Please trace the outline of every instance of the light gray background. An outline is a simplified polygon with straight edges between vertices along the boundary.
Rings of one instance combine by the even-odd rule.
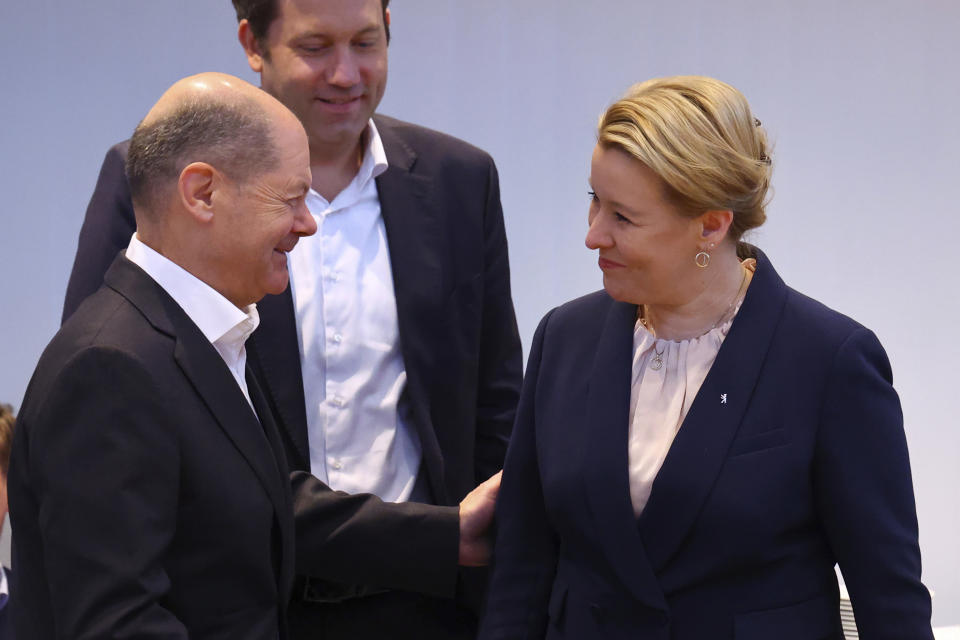
[[[960,106],[960,4],[953,0],[676,0],[672,2],[517,0],[473,2],[394,0],[390,82],[381,111],[453,133],[490,151],[499,165],[513,273],[514,298],[525,348],[540,317],[552,306],[602,286],[595,255],[584,248],[588,165],[597,117],[631,83],[655,76],[692,73],[717,76],[743,90],[774,140],[775,190],[767,224],[753,236],[789,284],[848,314],[876,331],[889,353],[904,408],[918,504],[925,583],[935,591],[934,620],[937,625],[960,624],[960,475],[955,374],[960,293],[956,281],[960,228],[956,208]],[[255,81],[235,40],[235,20],[228,0],[85,0],[0,3],[2,98],[0,102],[0,191],[3,196],[0,242],[0,399],[19,405],[35,361],[57,327],[79,228],[105,149],[127,136],[160,93],[177,78],[201,70],[221,70]]]

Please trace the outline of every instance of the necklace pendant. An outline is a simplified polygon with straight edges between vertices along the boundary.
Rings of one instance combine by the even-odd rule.
[[[654,370],[659,370],[663,367],[663,362],[662,355],[656,352],[650,366]]]

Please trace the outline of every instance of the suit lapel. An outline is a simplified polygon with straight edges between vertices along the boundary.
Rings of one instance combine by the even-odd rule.
[[[681,545],[686,534],[693,525],[723,466],[727,453],[747,409],[786,298],[786,287],[762,253],[757,250],[757,269],[740,310],[672,445],[654,482],[649,500],[639,520],[639,530],[654,570],[660,571]]]
[[[611,565],[636,598],[652,607],[667,610],[664,597],[646,555],[637,529],[629,494],[628,462],[629,404],[632,366],[633,330],[637,306],[615,301],[609,309],[600,338],[589,378],[584,446],[588,452],[584,471],[586,492],[594,520],[601,529],[602,546]]]
[[[449,504],[449,499],[443,479],[443,459],[431,418],[427,375],[434,367],[432,344],[438,331],[441,311],[442,225],[433,192],[432,178],[414,173],[418,155],[397,133],[390,122],[378,117],[376,123],[388,160],[388,168],[376,181],[387,236],[397,308],[401,350],[407,376],[405,395],[413,414],[413,421],[419,437],[433,495],[438,504]]]
[[[106,284],[128,299],[157,330],[169,335],[175,340],[174,359],[214,417],[219,426],[249,464],[278,512],[282,514],[290,507],[284,492],[286,473],[281,474],[259,421],[217,351],[179,306],[153,279],[124,257],[119,256],[105,277]]]
[[[287,449],[293,459],[288,460],[292,468],[308,470],[310,465],[307,422],[296,320],[291,290],[289,286],[282,294],[265,296],[257,305],[261,323],[248,342],[248,356],[251,364],[277,412],[280,423],[280,431],[293,446]]]
[[[292,499],[285,473],[288,468],[278,430],[271,411],[261,388],[249,365],[246,371],[246,379],[251,399],[273,454],[276,467],[284,478],[283,487],[284,506],[277,514],[282,545],[283,560],[279,563],[278,585],[280,592],[285,600],[288,596],[288,585],[292,584],[293,576],[295,540],[293,526],[293,510]]]
[[[184,316],[182,320],[174,319],[178,339],[173,356],[217,420],[220,426],[254,471],[273,503],[276,510],[282,513],[289,505],[284,494],[285,474],[281,474],[262,426],[217,352],[189,319]]]

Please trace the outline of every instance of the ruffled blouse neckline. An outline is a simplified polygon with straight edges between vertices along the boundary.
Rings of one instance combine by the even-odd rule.
[[[635,324],[630,410],[629,451],[631,499],[636,515],[641,513],[647,501],[653,482],[680,427],[712,365],[743,303],[744,294],[726,321],[697,337],[680,340],[661,339],[654,336],[638,318]],[[755,260],[743,262],[745,269],[755,271]]]

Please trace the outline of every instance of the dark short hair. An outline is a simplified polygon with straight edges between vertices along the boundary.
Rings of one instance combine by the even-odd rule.
[[[131,139],[125,167],[133,203],[151,212],[165,191],[173,186],[186,166],[194,162],[206,162],[236,181],[244,182],[254,174],[267,171],[276,161],[276,152],[269,121],[262,108],[251,100],[242,98],[231,103],[213,100],[197,100],[186,102],[167,114],[163,114],[148,124],[140,123]]]
[[[0,473],[5,479],[8,473],[11,449],[16,419],[12,407],[6,404],[0,404]]]
[[[236,13],[238,22],[246,19],[250,25],[251,31],[258,42],[264,43],[267,31],[277,16],[277,0],[232,0]],[[386,13],[390,0],[381,0],[386,39],[389,44],[390,38],[390,32],[386,17]]]

